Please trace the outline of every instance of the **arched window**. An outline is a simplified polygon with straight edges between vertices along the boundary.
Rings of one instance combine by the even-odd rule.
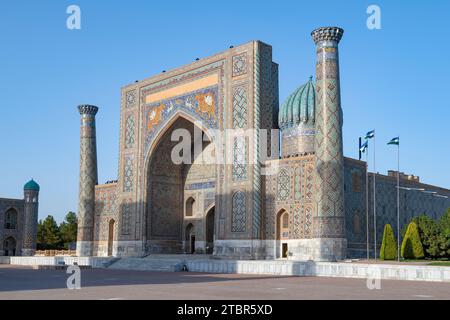
[[[3,245],[4,248],[4,252],[5,256],[15,256],[16,254],[16,242],[15,238],[11,237],[6,238]]]
[[[277,215],[277,222],[276,220],[277,225],[276,236],[277,240],[289,239],[289,214],[286,210],[282,209]]]
[[[193,216],[195,200],[193,197],[190,197],[186,202],[186,215],[187,217],[191,217]]]
[[[352,175],[352,186],[353,192],[361,192],[361,176],[359,172],[353,172]]]
[[[7,209],[5,216],[4,228],[7,229],[16,229],[17,223],[17,217],[18,215],[16,210],[12,208],[8,210]]]
[[[282,228],[289,228],[289,214],[286,212],[285,212],[282,217]]]

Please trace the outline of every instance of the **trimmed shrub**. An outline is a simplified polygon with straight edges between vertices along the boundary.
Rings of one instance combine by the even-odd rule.
[[[384,232],[382,242],[380,253],[380,259],[383,260],[393,260],[397,259],[397,244],[393,229],[392,228],[390,224],[386,224],[384,228]]]
[[[415,222],[411,222],[408,226],[405,236],[402,243],[401,250],[401,256],[405,259],[420,259],[424,258],[424,253],[419,233],[417,224]]]

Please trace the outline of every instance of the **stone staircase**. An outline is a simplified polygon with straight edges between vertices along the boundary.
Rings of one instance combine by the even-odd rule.
[[[189,261],[206,260],[211,257],[208,255],[197,255],[175,254],[152,254],[139,258],[122,258],[118,259],[110,264],[111,265],[105,267],[109,269],[124,270],[152,271],[171,272],[177,272],[182,271],[184,265],[186,265]]]

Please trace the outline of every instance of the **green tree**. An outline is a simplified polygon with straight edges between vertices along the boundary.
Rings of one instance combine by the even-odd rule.
[[[397,257],[397,243],[395,237],[394,232],[390,224],[386,224],[384,228],[384,232],[380,252],[380,259],[385,260],[395,260]]]
[[[401,246],[401,256],[405,259],[421,259],[424,257],[424,253],[417,225],[415,222],[411,222],[408,226],[406,233]]]
[[[37,249],[40,250],[44,250],[45,248],[45,234],[43,226],[43,223],[42,219],[38,221],[37,230]]]
[[[65,249],[68,249],[68,245],[71,243],[76,242],[77,234],[77,218],[75,213],[74,212],[70,212],[65,216],[65,220],[61,223],[59,227],[61,239],[63,245]]]
[[[440,248],[442,252],[442,255],[448,258],[450,258],[450,208],[448,208],[444,214],[440,219],[438,224],[439,226],[441,239],[440,244]]]
[[[42,239],[42,244],[45,249],[60,249],[61,247],[61,239],[60,235],[59,228],[53,216],[49,215],[42,223],[41,229]]]
[[[432,219],[426,215],[422,215],[413,219],[413,221],[417,224],[420,237],[426,257],[434,258],[438,258],[444,255],[444,253],[441,249],[441,243],[442,239],[439,225]]]

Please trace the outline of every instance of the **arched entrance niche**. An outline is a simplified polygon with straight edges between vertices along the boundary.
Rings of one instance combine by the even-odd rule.
[[[289,248],[288,249],[289,231],[289,214],[286,210],[282,209],[277,213],[276,236],[276,243],[277,255],[276,253],[277,258],[288,258],[288,254]]]
[[[114,233],[115,221],[116,220],[112,219],[109,221],[108,228],[108,256],[112,256],[113,254],[113,249]]]
[[[211,182],[215,183],[216,173],[214,144],[210,142],[205,133],[199,128],[195,126],[191,119],[180,114],[176,117],[162,131],[156,139],[147,161],[146,174],[147,187],[146,198],[146,225],[147,253],[180,253],[184,251],[183,242],[188,239],[183,239],[183,221],[194,218],[196,208],[203,203],[202,199],[205,195],[204,189],[211,186]],[[189,138],[191,155],[185,154],[179,146],[181,141],[185,142],[180,138],[180,133]],[[186,160],[181,163],[174,161],[173,153],[180,161],[181,157]],[[201,139],[198,144],[194,144],[194,138]]]
[[[187,225],[185,232],[185,252],[191,254],[195,253],[195,232],[194,227],[192,223],[191,223]]]
[[[214,235],[215,227],[214,229],[215,223],[215,206],[213,206],[213,207],[209,209],[206,215],[206,229],[205,227],[206,233],[206,246],[205,248],[206,254],[212,254],[214,249]]]
[[[18,216],[17,211],[13,208],[11,208],[7,210],[5,214],[4,225],[4,229],[10,229],[8,230],[15,229],[16,229],[17,225]]]
[[[3,244],[4,250],[4,255],[7,256],[16,256],[16,241],[14,237],[9,237],[4,240],[4,246]]]

